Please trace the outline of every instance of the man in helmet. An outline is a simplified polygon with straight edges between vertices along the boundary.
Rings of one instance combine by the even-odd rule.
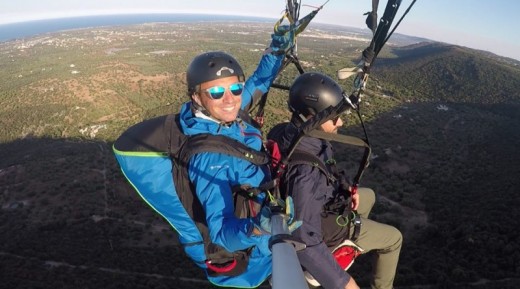
[[[255,72],[246,80],[242,67],[234,57],[227,53],[220,51],[206,52],[196,56],[188,66],[186,78],[189,101],[182,105],[179,120],[182,131],[185,135],[208,134],[223,136],[240,142],[257,151],[261,151],[263,142],[262,133],[250,122],[247,111],[259,97],[268,91],[282,64],[284,57],[283,51],[293,44],[294,39],[288,33],[283,35],[273,34],[270,48],[265,51]],[[243,273],[246,283],[222,282],[218,285],[241,287],[259,286],[253,280],[265,280],[272,272],[272,256],[268,246],[270,237],[261,225],[260,214],[255,218],[235,218],[234,193],[232,188],[244,185],[256,188],[270,178],[268,168],[255,165],[247,160],[223,154],[211,152],[204,152],[194,155],[190,160],[188,166],[189,180],[194,187],[194,191],[203,208],[211,242],[230,252],[248,249],[249,255],[248,272]],[[237,279],[233,276],[228,277],[224,276],[220,278]]]
[[[327,140],[310,137],[303,137],[295,149],[311,153],[327,169],[322,169],[314,163],[313,164],[300,162],[287,168],[282,191],[294,198],[295,219],[303,221],[303,225],[292,234],[307,245],[306,249],[297,252],[301,264],[308,273],[326,289],[359,288],[354,280],[338,265],[331,252],[352,235],[355,225],[338,222],[338,213],[324,213],[323,207],[333,199],[340,189],[331,142]],[[402,235],[396,228],[370,220],[368,216],[375,201],[375,193],[367,188],[361,188],[351,198],[352,210],[357,210],[361,218],[359,237],[355,240],[356,250],[363,253],[374,251],[373,276],[371,284],[372,288],[385,289],[392,288],[402,241]],[[300,75],[291,86],[289,94],[289,109],[293,114],[290,122],[282,132],[278,131],[278,136],[267,136],[279,140],[282,150],[287,150],[302,124],[330,106],[340,107],[344,98],[342,88],[328,76],[318,73],[311,72]],[[343,124],[341,117],[337,115],[323,123],[318,129],[331,134],[336,134]]]
[[[250,288],[259,286],[272,273],[272,258],[269,246],[269,215],[256,213],[260,210],[235,210],[236,188],[249,187],[256,188],[270,178],[268,166],[252,160],[254,156],[264,156],[261,152],[263,139],[260,131],[248,121],[247,109],[257,98],[267,92],[282,64],[286,50],[294,43],[293,33],[286,29],[284,33],[273,33],[270,47],[265,51],[255,72],[246,80],[243,70],[237,60],[229,54],[221,51],[206,52],[196,56],[191,62],[187,70],[187,92],[189,100],[182,105],[178,114],[156,117],[134,125],[122,134],[114,144],[114,151],[125,175],[143,199],[172,225],[179,233],[179,237],[186,253],[200,267],[204,269],[211,283],[224,287]],[[226,148],[221,151],[209,146],[193,153],[188,160],[180,157],[179,150],[190,151],[182,145],[192,139],[185,136],[208,135],[205,140],[212,140]],[[261,192],[247,200],[261,204],[265,197],[265,193]],[[247,152],[245,156],[229,149],[229,142]]]

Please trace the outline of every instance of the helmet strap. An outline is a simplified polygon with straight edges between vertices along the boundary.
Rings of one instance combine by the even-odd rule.
[[[303,121],[301,122],[305,122],[309,119],[302,114],[298,114],[298,115],[300,119],[301,120]]]
[[[291,118],[291,122],[297,127],[299,127],[309,119],[302,114],[295,112],[293,112],[293,114]]]

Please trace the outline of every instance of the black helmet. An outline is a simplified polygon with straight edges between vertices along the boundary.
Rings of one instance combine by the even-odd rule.
[[[245,78],[243,71],[241,67],[234,57],[228,54],[220,51],[214,51],[201,54],[193,59],[188,67],[186,76],[188,88],[188,94],[191,96],[196,90],[198,85],[202,83],[231,76],[237,76],[239,80],[243,82]]]
[[[330,106],[335,106],[344,98],[342,88],[331,78],[326,75],[314,72],[308,72],[302,74],[296,78],[290,89],[288,102],[289,108],[294,114],[298,115],[301,120],[305,121],[307,116],[315,115]]]

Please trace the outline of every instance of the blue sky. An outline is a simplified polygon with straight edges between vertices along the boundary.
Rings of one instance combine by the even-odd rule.
[[[493,52],[499,55],[510,57],[520,60],[520,33],[515,31],[520,25],[520,18],[517,14],[520,10],[520,1],[510,0],[418,0],[396,32]],[[190,1],[170,0],[25,0],[8,1],[0,1],[0,24],[30,20],[85,15],[128,13],[173,13],[180,12],[259,16],[273,18],[279,18],[285,6],[285,0],[194,0]],[[330,0],[315,18],[315,22],[328,23],[365,28],[363,13],[371,9],[371,0]],[[303,4],[319,6],[327,0],[302,0]],[[413,0],[403,0],[399,17]],[[379,16],[382,15],[386,0],[380,0]],[[302,15],[309,12],[312,8],[302,7]]]

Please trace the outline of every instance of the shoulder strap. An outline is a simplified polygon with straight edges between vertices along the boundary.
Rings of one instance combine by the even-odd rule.
[[[190,158],[197,153],[206,152],[213,152],[225,154],[244,159],[249,161],[257,165],[263,165],[269,163],[269,156],[263,151],[257,151],[234,139],[220,135],[214,135],[207,133],[188,136],[185,136],[182,132],[179,121],[180,116],[177,115],[171,125],[174,129],[170,130],[175,133],[178,129],[178,133],[184,135],[185,140],[178,139],[177,142],[173,139],[172,148],[178,147],[178,150],[172,150],[171,152],[173,157],[180,162],[181,165],[186,166]]]
[[[328,140],[360,147],[364,147],[364,151],[363,156],[359,163],[358,171],[356,175],[353,180],[353,185],[357,187],[363,174],[365,169],[369,166],[369,162],[371,153],[371,148],[367,141],[357,137],[345,135],[328,133],[322,131],[314,130],[309,132],[309,136]]]
[[[288,164],[289,167],[302,164],[309,165],[317,168],[332,182],[336,180],[332,172],[324,162],[320,158],[315,155],[305,151],[296,149],[293,153],[290,158]]]
[[[335,183],[337,180],[332,170],[318,157],[308,152],[301,150],[296,149],[286,163],[280,165],[277,171],[277,180],[275,188],[281,197],[284,198],[287,196],[288,192],[287,184],[285,180],[287,174],[291,168],[297,165],[308,165],[317,168],[327,179],[328,183]]]

